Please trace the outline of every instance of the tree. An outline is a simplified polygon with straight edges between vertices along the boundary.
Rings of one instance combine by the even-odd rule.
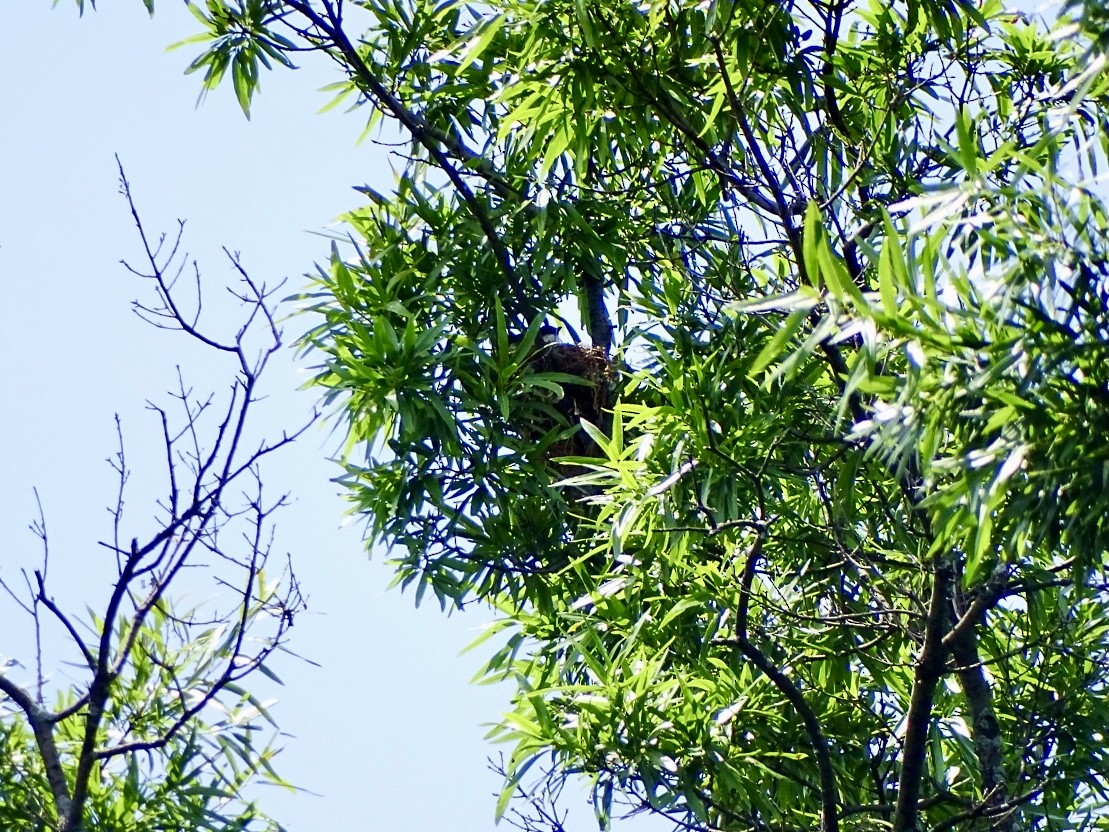
[[[318,51],[340,68],[333,103],[368,109],[367,130],[390,118],[411,140],[393,194],[374,193],[347,216],[352,244],[334,247],[305,303],[319,317],[303,341],[320,362],[316,381],[349,427],[344,480],[374,539],[392,544],[398,582],[451,607],[483,602],[499,612],[505,644],[486,672],[515,684],[514,707],[497,734],[512,745],[499,812],[543,760],[549,789],[574,771],[591,776],[598,819],[607,826],[614,808],[657,813],[685,830],[1102,828],[1106,825],[1107,515],[1109,504],[1109,292],[1101,170],[1108,110],[1103,57],[1068,19],[1048,23],[996,0],[866,0],[427,3],[422,0],[210,0],[191,7],[202,25],[194,64],[206,91],[228,79],[247,112],[264,67]],[[557,829],[561,817],[544,806],[524,826]],[[1098,38],[1097,5],[1083,5],[1085,26]],[[543,324],[558,323],[564,342],[542,342]]]
[[[246,687],[250,676],[277,678],[266,662],[286,643],[288,631],[304,604],[291,564],[269,567],[274,535],[273,515],[287,500],[264,492],[263,462],[298,438],[304,427],[270,439],[255,435],[263,372],[283,341],[272,312],[276,287],[255,281],[232,253],[227,252],[237,283],[229,289],[242,312],[237,331],[223,338],[202,314],[200,273],[182,249],[184,222],[173,235],[147,236],[121,166],[120,183],[141,241],[144,266],[126,268],[149,284],[150,299],[134,301],[134,312],[156,328],[180,333],[231,366],[232,377],[224,395],[198,394],[179,371],[169,406],[147,403],[162,433],[162,453],[149,455],[153,467],[162,462],[165,487],[152,518],[138,518],[126,511],[132,467],[125,452],[121,419],[115,419],[120,446],[109,460],[118,482],[109,538],[100,544],[111,569],[106,601],[96,607],[96,592],[90,590],[87,620],[55,601],[49,575],[58,566],[41,503],[31,529],[41,545],[41,566],[22,570],[22,586],[7,578],[0,585],[33,625],[32,678],[24,680],[26,665],[8,658],[0,670],[0,827],[8,831],[55,829],[61,832],[175,829],[246,830],[279,829],[242,792],[252,780],[284,784],[272,767],[277,728],[264,702]],[[50,677],[55,648],[60,658],[75,658],[78,675],[72,682]],[[207,600],[185,603],[196,592]]]

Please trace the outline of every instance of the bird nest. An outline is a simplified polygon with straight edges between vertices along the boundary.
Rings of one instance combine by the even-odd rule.
[[[572,434],[556,440],[544,448],[543,457],[565,476],[582,473],[583,469],[555,462],[559,457],[576,456],[599,456],[600,452],[592,438],[580,427],[582,420],[588,421],[605,433],[609,432],[611,425],[611,409],[614,403],[618,372],[602,349],[574,344],[554,343],[538,347],[530,361],[532,372],[547,373],[575,379],[557,379],[563,393],[560,398],[543,400],[545,404],[562,418],[557,421],[547,412],[537,416],[527,433],[536,440],[567,426],[578,428]]]

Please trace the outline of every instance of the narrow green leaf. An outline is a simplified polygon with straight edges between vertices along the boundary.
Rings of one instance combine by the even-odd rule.
[[[464,70],[478,61],[483,53],[500,33],[506,17],[502,14],[497,14],[485,22],[479,30],[479,35],[459,58],[459,62],[453,73],[456,77]]]
[[[819,289],[822,285],[819,258],[819,248],[820,242],[823,237],[823,220],[818,203],[814,200],[810,200],[806,208],[803,228],[802,257],[806,275],[812,286]]]
[[[743,301],[734,301],[725,305],[725,311],[730,314],[756,314],[769,311],[787,312],[799,309],[810,310],[821,303],[823,299],[819,291],[810,286],[801,286],[797,291],[785,294],[762,298],[754,298]]]
[[[967,175],[972,177],[977,175],[978,169],[978,143],[970,118],[965,108],[960,108],[955,115],[955,121],[958,143],[959,160]]]
[[[798,309],[789,315],[773,336],[759,353],[748,369],[748,376],[754,378],[773,362],[781,358],[785,345],[792,339],[808,316],[808,309]]]

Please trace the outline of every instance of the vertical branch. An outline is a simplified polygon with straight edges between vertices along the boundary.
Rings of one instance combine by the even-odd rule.
[[[956,674],[968,706],[970,732],[981,769],[983,799],[988,809],[996,810],[1006,805],[1009,799],[1008,787],[1004,772],[1001,732],[993,705],[992,690],[983,670],[977,646],[977,632],[968,629],[964,635],[951,645],[951,654],[956,664]],[[999,832],[1017,832],[1016,815],[1011,813],[995,822],[993,828]]]
[[[892,832],[916,832],[919,828],[919,800],[925,769],[927,744],[936,687],[945,670],[947,651],[943,641],[954,571],[939,555],[933,559],[933,579],[925,630],[924,644],[917,661],[906,724],[901,773]]]
[[[605,307],[605,286],[603,280],[598,276],[588,271],[583,271],[579,278],[582,284],[587,307],[586,312],[586,319],[587,329],[593,346],[602,349],[607,356],[612,348],[613,328]]]
[[[39,706],[44,706],[44,680],[42,642],[42,624],[39,612],[41,598],[31,587],[30,581],[25,571],[24,577],[31,595],[31,607],[30,611],[34,624],[35,636],[35,664],[36,680],[35,693],[36,701]],[[35,499],[38,518],[31,526],[32,532],[41,539],[42,547],[42,565],[41,572],[35,574],[44,578],[48,571],[49,563],[49,542],[45,515],[38,489],[34,487],[33,491]]]
[[[993,827],[1000,832],[1017,832],[1016,814],[1008,809],[1010,793],[1005,773],[1001,732],[994,707],[992,689],[984,671],[978,648],[978,627],[984,622],[986,613],[1000,600],[1008,586],[1009,571],[1004,565],[999,565],[980,589],[970,606],[964,611],[957,606],[954,612],[963,614],[943,640],[956,666],[955,672],[967,704],[971,736],[980,765],[984,806],[987,811],[999,813]]]
[[[73,783],[72,801],[62,829],[66,832],[81,829],[84,809],[88,796],[89,782],[96,759],[95,750],[107,702],[112,691],[112,685],[118,675],[111,666],[111,651],[114,628],[122,603],[127,596],[140,558],[137,542],[133,543],[110,597],[103,620],[93,677],[89,687],[87,710],[84,721],[84,730]]]

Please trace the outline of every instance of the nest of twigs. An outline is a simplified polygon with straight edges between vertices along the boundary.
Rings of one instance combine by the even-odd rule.
[[[557,462],[557,458],[570,456],[585,457],[599,456],[599,450],[591,436],[580,427],[582,419],[590,422],[607,434],[611,427],[611,409],[614,403],[618,372],[602,349],[574,344],[556,343],[539,347],[531,359],[531,367],[535,373],[553,373],[580,379],[580,383],[565,381],[558,382],[563,392],[561,398],[545,401],[569,426],[578,428],[572,434],[552,442],[543,450],[543,458],[565,476],[582,473],[582,469]],[[529,431],[530,435],[538,439],[557,429],[565,429],[563,425],[548,416],[537,420]]]

